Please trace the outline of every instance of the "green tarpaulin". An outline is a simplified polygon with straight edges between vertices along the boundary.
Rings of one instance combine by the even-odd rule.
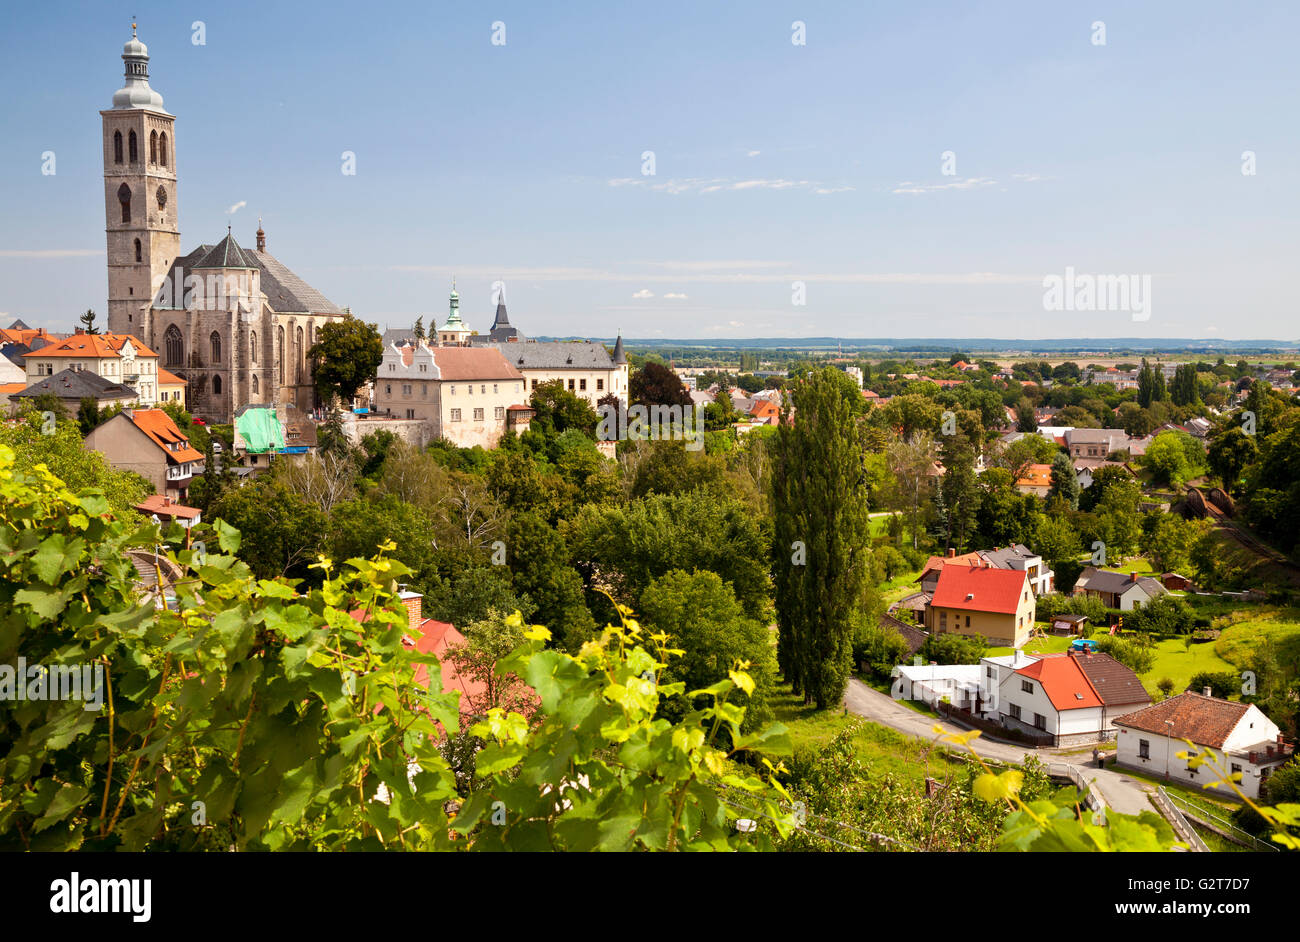
[[[285,441],[282,428],[273,409],[248,409],[241,415],[236,417],[235,425],[244,442],[244,449],[250,453],[263,453],[285,447]]]

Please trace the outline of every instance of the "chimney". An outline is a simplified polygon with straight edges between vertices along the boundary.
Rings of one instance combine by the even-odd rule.
[[[85,329],[81,327],[77,327],[74,332],[77,336],[85,333]]]
[[[407,590],[406,585],[399,585],[398,595],[408,612],[408,628],[414,632],[418,632],[423,621],[422,610],[422,594]]]
[[[1130,573],[1130,582],[1135,584],[1138,580],[1138,572],[1134,571]]]
[[[1202,688],[1202,692],[1203,696],[1208,697],[1212,697],[1212,690],[1210,686],[1206,686]]]
[[[948,558],[955,558],[955,548],[949,547],[946,554]]]

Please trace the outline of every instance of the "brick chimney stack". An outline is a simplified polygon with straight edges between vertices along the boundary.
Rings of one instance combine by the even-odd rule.
[[[1135,583],[1138,581],[1138,572],[1134,571],[1130,573],[1130,582]]]
[[[399,597],[406,608],[408,617],[408,628],[414,632],[418,632],[423,621],[422,610],[422,594],[408,590],[405,586],[399,586]]]

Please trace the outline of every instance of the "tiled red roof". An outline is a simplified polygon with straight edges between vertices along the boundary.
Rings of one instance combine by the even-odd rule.
[[[524,378],[517,368],[508,362],[499,350],[492,348],[454,347],[433,347],[434,360],[439,372],[439,376],[443,381],[518,380]]]
[[[459,708],[463,717],[473,714],[472,703],[486,692],[487,686],[485,682],[460,675],[446,654],[448,647],[465,643],[466,639],[452,624],[425,618],[420,626],[420,635],[415,642],[416,649],[422,653],[433,653],[439,658],[443,692],[460,691]],[[415,680],[422,686],[428,687],[428,674],[427,665],[420,664],[415,667]]]
[[[1016,673],[1039,682],[1048,696],[1053,706],[1059,711],[1101,706],[1102,701],[1074,657],[1063,653],[1039,655],[1038,660],[1023,668],[1018,669]]]
[[[183,386],[187,385],[187,381],[180,377],[161,367],[159,367],[157,372],[159,385],[179,385]]]
[[[139,357],[154,357],[158,356],[135,337],[127,334],[83,334],[74,335],[25,354],[24,357],[66,357],[99,358],[118,357],[120,349],[129,340]]]
[[[170,462],[181,463],[202,460],[204,456],[191,446],[187,438],[180,431],[165,411],[161,409],[135,409],[130,420],[165,452]],[[175,443],[184,443],[184,447],[174,451],[169,446]]]
[[[145,514],[154,514],[183,519],[193,519],[199,517],[200,513],[199,509],[178,504],[163,496],[154,494],[139,504],[133,506]]]
[[[1221,748],[1229,735],[1249,709],[1248,704],[1219,699],[1188,691],[1116,720],[1117,725],[1180,739],[1188,739],[1199,745]]]
[[[1050,486],[1052,469],[1051,464],[1029,464],[1016,482],[1017,486]]]
[[[1016,613],[1027,589],[1027,576],[1023,570],[1008,570],[945,564],[941,570],[932,601],[934,607],[1009,614]]]

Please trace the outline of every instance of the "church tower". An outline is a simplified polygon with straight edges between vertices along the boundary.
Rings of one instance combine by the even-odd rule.
[[[133,37],[124,45],[125,85],[113,95],[112,108],[100,112],[103,120],[103,143],[108,279],[108,331],[138,336],[147,346],[151,341],[150,309],[152,301],[170,267],[180,253],[177,198],[176,153],[173,116],[164,109],[162,96],[148,85],[148,48],[134,36],[136,27],[132,23]]]

